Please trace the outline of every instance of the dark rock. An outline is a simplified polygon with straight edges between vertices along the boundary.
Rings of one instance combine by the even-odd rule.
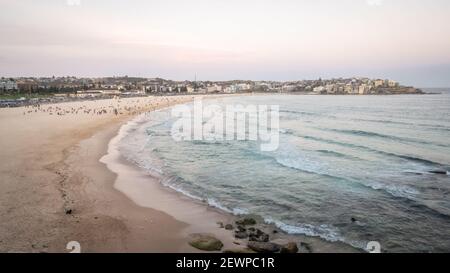
[[[351,220],[352,223],[355,223],[357,221],[356,218],[352,217]]]
[[[260,236],[264,234],[264,232],[259,229],[253,228],[249,228],[248,231],[249,235],[251,235]]]
[[[277,230],[273,230],[272,232],[273,234],[277,234],[279,232]]]
[[[72,214],[73,210],[72,212],[72,209],[65,209],[65,214],[69,215]]]
[[[307,252],[312,253],[312,248],[308,243],[302,242],[300,243],[300,247],[304,248]]]
[[[240,239],[246,239],[248,236],[248,234],[244,231],[235,230],[234,234],[235,238]]]
[[[251,241],[264,242],[268,242],[269,240],[269,235],[258,229],[253,229],[253,231],[252,232],[249,232],[249,240]],[[250,231],[250,229],[248,230]]]
[[[256,220],[252,218],[248,217],[241,219],[236,221],[236,224],[239,225],[245,226],[250,225],[254,225],[256,224]]]
[[[247,231],[246,228],[245,228],[241,226],[237,226],[237,229],[241,232],[246,232]]]
[[[269,240],[269,236],[268,234],[264,234],[259,236],[255,235],[249,235],[249,241],[264,242],[268,242]]]
[[[225,224],[225,229],[228,230],[233,230],[234,227],[232,226],[234,225],[228,224],[226,226]]]
[[[217,222],[217,224],[220,228],[224,228],[224,226],[223,222]]]
[[[298,251],[298,247],[296,243],[295,242],[291,242],[281,247],[280,253],[297,253]]]
[[[274,243],[266,242],[261,242],[249,241],[247,246],[252,250],[259,253],[275,253],[280,251],[280,246]]]
[[[212,235],[206,234],[196,233],[198,234],[191,234],[188,243],[193,247],[201,250],[208,251],[219,251],[223,248],[223,243]]]

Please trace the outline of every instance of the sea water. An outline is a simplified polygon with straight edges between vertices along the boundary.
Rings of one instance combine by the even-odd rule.
[[[279,137],[279,147],[276,151],[263,152],[256,141],[175,141],[171,135],[171,128],[176,119],[169,108],[147,114],[133,126],[119,144],[119,148],[124,157],[146,170],[159,173],[163,177],[161,183],[192,198],[204,201],[210,205],[234,214],[256,214],[288,233],[315,236],[331,241],[340,241],[359,248],[364,248],[369,241],[379,241],[384,252],[450,252],[450,115],[450,93],[426,95],[358,96],[259,95],[230,97],[204,100],[203,104],[234,105],[278,105],[280,110]]]

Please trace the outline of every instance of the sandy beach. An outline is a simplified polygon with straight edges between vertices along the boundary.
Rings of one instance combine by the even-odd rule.
[[[66,246],[69,241],[80,242],[82,252],[199,252],[187,243],[190,233],[210,233],[222,241],[225,249],[243,249],[247,242],[233,238],[231,231],[219,227],[217,223],[234,223],[235,217],[174,192],[160,185],[157,177],[153,177],[125,160],[116,149],[115,144],[126,131],[126,122],[134,122],[133,117],[145,112],[193,100],[190,96],[174,97],[156,97],[117,99],[66,103],[28,107],[0,109],[0,149],[2,156],[0,167],[2,180],[0,184],[0,252],[68,252]],[[272,237],[279,240],[300,240],[313,246],[317,252],[353,252],[352,248],[342,244],[329,243],[319,239],[297,236],[293,238],[282,234]],[[270,233],[275,228],[267,225],[260,227]]]
[[[180,237],[176,236],[185,225],[166,214],[155,210],[141,208],[113,188],[115,176],[100,164],[98,159],[105,154],[109,140],[115,135],[121,124],[140,112],[189,100],[189,97],[173,97],[169,98],[137,98],[66,103],[54,105],[42,105],[40,110],[33,108],[14,108],[0,109],[0,147],[2,158],[0,165],[1,178],[0,203],[0,252],[65,252],[68,241],[78,241],[86,252],[109,251],[176,251],[182,244]],[[122,113],[116,114],[113,109],[120,109]],[[84,109],[77,112],[72,113],[73,109]],[[105,110],[102,114],[93,113]],[[157,232],[158,236],[151,236]]]

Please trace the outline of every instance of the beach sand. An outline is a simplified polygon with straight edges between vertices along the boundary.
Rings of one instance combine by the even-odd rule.
[[[191,97],[171,97],[167,102],[165,98],[135,98],[65,103],[41,106],[46,112],[38,111],[33,108],[14,108],[0,109],[0,151],[1,155],[0,168],[0,252],[66,252],[66,244],[70,241],[79,241],[83,252],[152,251],[177,251],[183,242],[179,234],[186,225],[163,212],[137,206],[113,187],[115,175],[102,166],[98,160],[106,153],[108,142],[116,133],[121,124],[139,112],[189,100]],[[94,110],[108,109],[109,113],[93,114]],[[85,106],[76,113],[60,113]],[[122,108],[122,115],[116,115],[113,109]],[[86,144],[80,145],[84,139]]]
[[[42,105],[39,109],[27,107],[0,109],[0,178],[0,252],[70,252],[66,248],[67,242],[76,241],[80,243],[82,252],[201,252],[187,244],[189,233],[211,233],[224,243],[224,249],[242,248],[246,242],[233,239],[232,232],[218,227],[217,222],[234,223],[235,217],[162,187],[156,178],[124,160],[116,149],[115,144],[124,132],[119,129],[138,114],[159,108],[192,100],[191,96],[157,97],[117,99]],[[305,242],[313,246],[317,252],[354,252],[354,249],[343,244],[326,242],[320,239],[301,236],[284,236],[280,234],[279,238]],[[275,227],[266,226],[268,233]]]

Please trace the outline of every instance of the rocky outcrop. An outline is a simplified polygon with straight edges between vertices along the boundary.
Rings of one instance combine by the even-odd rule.
[[[248,236],[247,232],[238,230],[235,230],[234,233],[235,238],[240,239],[244,239],[248,238]]]
[[[300,245],[301,249],[302,247],[306,252],[311,253],[313,252],[312,249],[311,245],[307,243],[303,242],[301,242]]]
[[[243,226],[254,225],[257,223],[255,219],[248,217],[246,217],[236,221],[236,224],[239,225]]]
[[[225,224],[225,229],[228,230],[233,230],[233,228],[234,228],[232,224],[227,224],[226,226]]]
[[[297,253],[299,249],[298,248],[297,244],[294,242],[290,242],[287,244],[282,246],[280,252],[281,253]]]
[[[189,240],[188,242],[191,246],[200,250],[209,251],[219,251],[223,248],[223,243],[219,240],[213,236],[209,234],[205,234],[197,233],[196,234],[192,234],[189,236]]]
[[[261,242],[249,241],[247,245],[249,249],[259,253],[275,253],[280,251],[280,246],[274,243],[268,242]]]
[[[250,242],[251,241],[264,242],[268,242],[269,240],[269,235],[265,233],[259,229],[251,228],[249,228],[248,233]]]

